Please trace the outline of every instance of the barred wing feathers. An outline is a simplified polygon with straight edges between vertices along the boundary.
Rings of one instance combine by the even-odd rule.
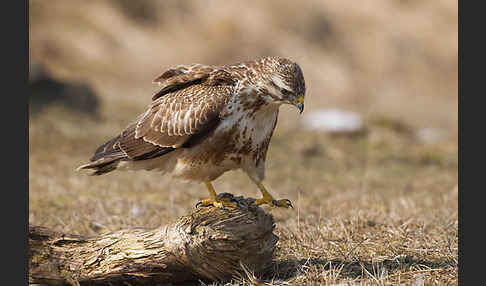
[[[234,91],[235,81],[227,71],[199,65],[181,66],[170,69],[153,81],[159,83],[162,88],[158,93],[153,96],[153,101],[146,112],[140,116],[124,130],[121,134],[105,143],[98,148],[88,164],[82,165],[77,169],[95,169],[94,175],[99,175],[116,169],[116,163],[120,160],[141,160],[154,158],[172,151],[177,148],[190,146],[214,129],[220,121],[219,114]]]
[[[204,130],[207,124],[214,120],[219,120],[219,114],[224,107],[232,92],[232,88],[227,86],[208,86],[194,85],[160,98],[152,103],[150,107],[147,111],[137,123],[135,130],[135,139],[141,138],[145,141],[161,147],[171,147],[176,148],[181,146],[192,136]]]

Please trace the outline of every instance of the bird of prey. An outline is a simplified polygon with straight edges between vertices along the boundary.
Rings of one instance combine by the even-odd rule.
[[[267,57],[230,65],[214,66],[198,64],[173,66],[153,80],[162,88],[153,97],[148,109],[124,129],[120,134],[103,144],[96,150],[89,163],[82,165],[78,169],[94,169],[93,175],[100,175],[116,170],[156,170],[184,180],[204,182],[211,197],[198,203],[207,206],[212,205],[216,207],[235,206],[233,201],[224,196],[218,196],[213,187],[211,182],[227,171],[239,169],[243,170],[258,187],[263,196],[255,201],[255,205],[267,204],[271,206],[288,208],[292,206],[291,201],[287,199],[276,200],[266,189],[262,182],[264,178],[266,153],[277,122],[279,107],[283,104],[289,104],[297,107],[302,114],[304,107],[305,83],[302,71],[298,64],[288,58],[278,57]]]

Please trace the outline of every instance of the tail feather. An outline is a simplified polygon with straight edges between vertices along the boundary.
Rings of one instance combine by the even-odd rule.
[[[103,158],[96,161],[94,161],[80,166],[75,170],[79,171],[83,169],[95,169],[95,171],[89,175],[101,175],[112,171],[115,170],[121,158],[113,158],[109,159]]]
[[[120,161],[135,161],[152,159],[164,155],[176,149],[169,147],[161,147],[145,141],[143,138],[135,138],[135,130],[136,124],[131,124],[119,135],[111,139],[98,147],[88,163],[78,167],[77,170],[86,169],[94,169],[95,171],[90,175],[101,175],[112,171],[116,169]]]
[[[79,166],[76,170],[78,171],[84,169],[94,169],[95,171],[89,175],[101,175],[115,170],[120,160],[121,160],[127,157],[125,153],[120,149],[119,142],[120,136],[117,136],[97,148],[94,154],[90,159],[89,163]]]
[[[122,150],[120,147],[120,135],[117,136],[111,139],[97,148],[94,154],[90,159],[90,161],[94,162],[105,158],[119,158],[126,157],[126,155]]]

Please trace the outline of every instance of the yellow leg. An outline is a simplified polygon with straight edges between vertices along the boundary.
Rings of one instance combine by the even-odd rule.
[[[291,201],[287,199],[275,200],[273,196],[269,193],[261,182],[256,182],[256,183],[260,190],[263,196],[261,199],[257,199],[254,204],[257,205],[266,204],[277,207],[292,208],[293,208]]]
[[[215,191],[213,186],[212,186],[211,182],[207,181],[204,182],[207,188],[210,195],[210,198],[215,200],[217,199],[217,195]]]
[[[227,206],[232,207],[237,207],[236,201],[235,203],[230,196],[223,196],[226,194],[220,194],[222,195],[218,196],[213,187],[210,181],[206,181],[204,182],[208,190],[210,197],[210,198],[202,200],[202,201],[197,204],[196,203],[196,207],[200,206],[209,206],[211,205],[218,208],[223,208]]]

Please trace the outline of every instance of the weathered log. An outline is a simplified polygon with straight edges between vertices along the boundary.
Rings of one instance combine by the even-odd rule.
[[[199,207],[194,209],[191,214],[181,217],[173,224],[153,229],[127,229],[90,237],[77,235],[68,235],[37,226],[29,226],[29,283],[56,285],[129,285],[165,283],[174,283],[191,280],[216,281],[223,281],[242,274],[242,265],[255,273],[262,273],[271,263],[273,254],[278,238],[273,232],[274,226],[273,217],[261,208],[253,205],[254,199],[250,198],[234,197],[240,207],[221,209],[210,207]]]

